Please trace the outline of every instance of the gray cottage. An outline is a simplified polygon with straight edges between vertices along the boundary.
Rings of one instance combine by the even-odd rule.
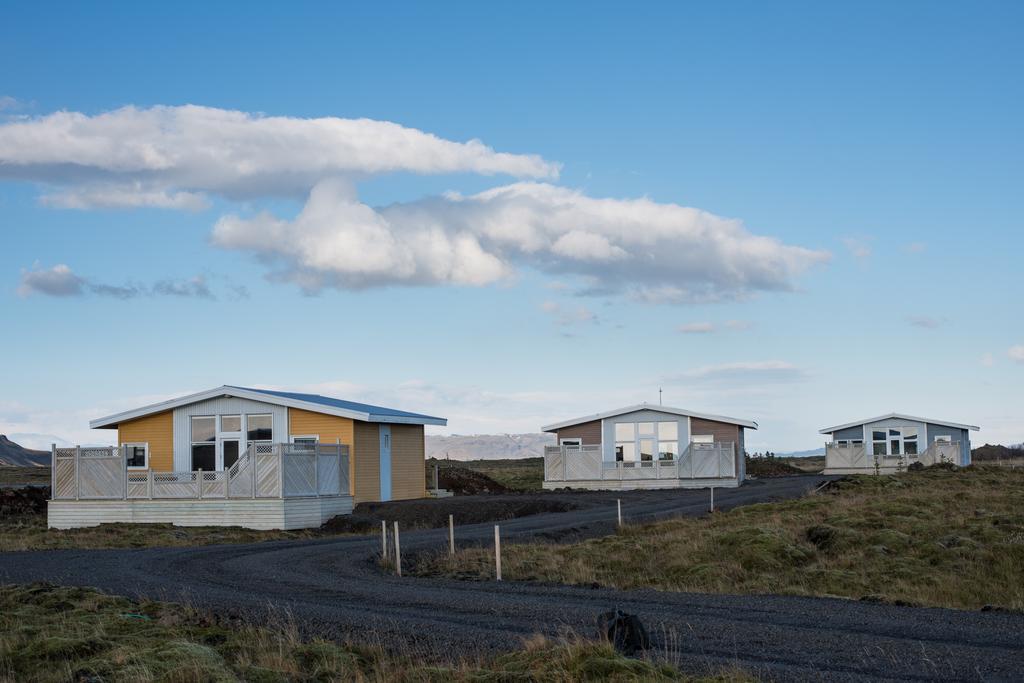
[[[819,433],[830,436],[826,446],[826,474],[872,473],[889,473],[901,470],[916,462],[928,465],[944,462],[965,466],[971,463],[970,431],[979,431],[978,426],[895,413],[890,413],[878,417],[846,423],[823,429]]]
[[[744,429],[757,429],[757,422],[645,403],[568,420],[544,426],[542,431],[556,434],[557,445],[545,448],[545,489],[566,487],[601,489],[736,487],[745,477],[744,446]]]

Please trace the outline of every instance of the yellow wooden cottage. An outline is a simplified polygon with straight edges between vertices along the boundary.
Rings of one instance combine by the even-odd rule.
[[[89,426],[96,429],[116,429],[118,446],[103,448],[53,448],[53,492],[47,513],[51,528],[73,528],[109,522],[168,522],[181,525],[235,525],[261,529],[314,527],[336,515],[350,513],[354,503],[425,497],[425,425],[446,425],[442,418],[311,394],[225,386],[93,420]]]

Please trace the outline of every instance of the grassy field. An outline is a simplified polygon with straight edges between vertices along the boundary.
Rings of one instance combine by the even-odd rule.
[[[436,463],[443,467],[448,463],[474,470],[485,474],[504,486],[515,491],[536,491],[541,490],[544,476],[543,467],[543,457],[520,459],[480,460],[460,461],[428,460],[428,479],[431,475],[433,464]]]
[[[891,476],[862,475],[839,480],[828,491],[799,500],[749,506],[703,518],[688,518],[626,528],[612,536],[564,546],[548,544],[510,544],[503,548],[503,575],[505,579],[603,585],[625,589],[649,587],[670,591],[826,595],[971,609],[990,605],[1024,610],[1024,472],[988,467],[973,467],[958,471],[937,468]],[[453,562],[445,556],[418,558],[416,573],[489,578],[494,570],[490,548],[462,550]]]
[[[618,656],[608,644],[585,641],[556,643],[537,637],[526,642],[521,650],[489,659],[448,664],[429,663],[407,656],[386,653],[380,648],[301,639],[294,624],[283,618],[280,623],[256,627],[175,604],[133,601],[82,588],[62,588],[38,585],[0,587],[0,682],[126,681],[207,682],[234,681],[535,681],[658,681],[695,680],[666,665]],[[727,672],[705,680],[732,681],[749,680],[744,674]]]
[[[0,485],[7,484],[33,484],[50,485],[50,467],[26,467],[0,466]]]

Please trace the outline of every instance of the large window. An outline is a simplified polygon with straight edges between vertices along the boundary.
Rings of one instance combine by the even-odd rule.
[[[241,432],[241,415],[221,415],[221,432]]]
[[[918,441],[919,431],[917,427],[891,427],[884,429],[871,429],[872,454],[876,456],[884,456],[915,455],[919,453]]]
[[[656,460],[675,460],[679,453],[678,438],[679,434],[677,421],[644,421],[632,423],[614,423],[615,457],[617,462],[632,462],[652,463]]]
[[[246,416],[247,428],[247,437],[248,441],[273,441],[273,416],[269,414],[253,414]]]
[[[616,462],[627,462],[631,463],[636,461],[636,427],[635,423],[616,423],[614,426]]]
[[[126,450],[127,466],[130,469],[146,469],[148,466],[148,443],[127,443],[122,446]]]
[[[191,448],[192,470],[216,471],[216,416],[191,416]]]

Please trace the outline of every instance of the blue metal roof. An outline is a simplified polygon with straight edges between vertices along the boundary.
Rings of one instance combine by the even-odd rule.
[[[242,387],[228,385],[229,387],[294,400],[307,402],[345,410],[349,410],[368,413],[372,416],[382,416],[429,419],[434,420],[441,420],[442,418],[384,407],[350,401],[314,394],[290,392]]]

